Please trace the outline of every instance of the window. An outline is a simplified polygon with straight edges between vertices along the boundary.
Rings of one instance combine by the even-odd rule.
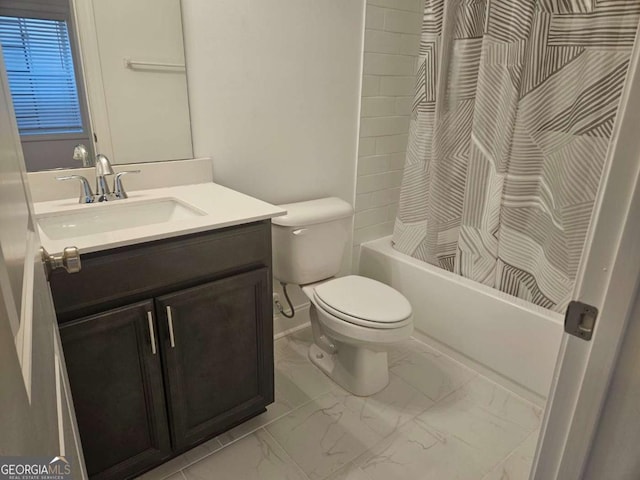
[[[0,16],[0,39],[3,49],[6,68],[19,130],[21,136],[75,134],[84,132],[73,58],[67,25],[64,20],[58,20]]]

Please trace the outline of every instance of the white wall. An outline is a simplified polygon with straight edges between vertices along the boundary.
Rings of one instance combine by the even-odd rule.
[[[184,31],[193,137],[195,156],[212,156],[214,181],[266,201],[277,204],[335,195],[353,204],[354,200],[364,32],[364,0],[182,0]],[[306,313],[307,299],[299,288],[291,287],[289,291],[298,312],[292,322],[277,315],[274,328],[277,334],[308,320]],[[351,264],[351,249],[347,249],[342,271],[347,274]],[[274,281],[274,289],[285,303],[280,286]]]
[[[415,69],[419,49],[423,10],[423,0],[367,0],[366,24],[360,136],[358,157],[354,245],[356,254],[360,243],[392,234],[399,199],[400,187],[407,147],[410,117],[415,85]],[[357,269],[357,255],[354,255],[354,262]]]
[[[276,204],[333,195],[353,203],[354,197],[364,14],[364,0],[183,0],[183,16],[195,156],[213,156],[215,182]]]

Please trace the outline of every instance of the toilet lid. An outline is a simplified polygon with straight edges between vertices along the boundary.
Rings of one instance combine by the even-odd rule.
[[[356,275],[352,275],[334,279],[317,286],[314,293],[320,301],[335,310],[349,316],[369,322],[384,324],[394,323],[403,321],[410,317],[412,313],[411,305],[403,295],[391,287],[372,279]]]

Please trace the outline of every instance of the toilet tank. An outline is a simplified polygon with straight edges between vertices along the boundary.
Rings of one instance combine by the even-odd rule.
[[[280,205],[287,210],[286,216],[272,218],[273,274],[278,281],[300,285],[316,282],[337,275],[342,265],[342,260],[348,243],[353,211],[350,204],[338,198],[330,197],[321,199]]]

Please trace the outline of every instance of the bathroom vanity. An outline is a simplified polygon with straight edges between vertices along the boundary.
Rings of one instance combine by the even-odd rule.
[[[45,247],[50,253],[61,251],[61,245],[76,243],[81,252],[82,270],[74,274],[55,269],[50,280],[88,474],[95,479],[120,479],[133,477],[264,411],[274,399],[271,249],[270,218],[285,211],[212,183],[137,192],[119,205],[74,205],[67,201],[35,204],[43,223],[51,218],[95,212],[97,218],[123,205],[136,208],[162,196],[195,208],[203,215],[107,232],[82,235],[72,239],[51,239],[41,227]]]

